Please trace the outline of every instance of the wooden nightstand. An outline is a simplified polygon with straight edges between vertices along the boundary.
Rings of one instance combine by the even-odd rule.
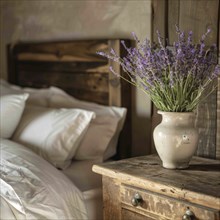
[[[188,169],[184,170],[172,170],[164,169],[160,164],[160,159],[154,155],[146,156],[111,162],[93,166],[93,171],[102,175],[103,183],[104,215],[104,220],[121,220],[119,219],[128,220],[153,220],[151,219],[160,220],[170,219],[177,220],[187,219],[206,220],[220,220],[220,161],[194,157]]]

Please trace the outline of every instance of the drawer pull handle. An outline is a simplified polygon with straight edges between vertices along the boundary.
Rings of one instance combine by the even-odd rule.
[[[142,196],[138,193],[135,193],[134,197],[132,198],[131,202],[133,206],[140,206],[143,202]]]
[[[194,220],[195,218],[195,216],[193,212],[189,209],[188,208],[182,218],[182,220]]]

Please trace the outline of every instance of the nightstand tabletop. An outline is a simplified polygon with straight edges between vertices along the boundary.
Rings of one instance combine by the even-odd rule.
[[[218,160],[209,159],[198,157],[193,157],[193,158],[188,169],[180,170],[172,170],[166,169],[161,166],[161,162],[157,155],[150,155],[146,156],[137,157],[116,161],[108,162],[93,166],[93,171],[107,177],[114,179],[116,179],[122,183],[148,190],[152,192],[158,193],[170,196],[174,198],[181,199],[190,202],[195,202],[202,205],[206,203],[209,207],[219,209],[220,205],[220,161]]]

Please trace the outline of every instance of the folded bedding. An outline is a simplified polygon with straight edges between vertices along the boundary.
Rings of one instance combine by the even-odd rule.
[[[1,196],[1,219],[78,219],[87,219],[87,213],[82,193],[66,176],[45,160],[27,148],[21,145],[6,139],[0,139],[1,161],[0,160]]]

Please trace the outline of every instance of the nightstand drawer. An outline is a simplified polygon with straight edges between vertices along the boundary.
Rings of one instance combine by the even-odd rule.
[[[123,213],[126,210],[134,212],[132,213],[137,213],[142,216],[147,216],[147,219],[170,219],[181,220],[186,212],[193,212],[197,220],[219,220],[219,213],[217,210],[211,209],[207,207],[199,206],[166,196],[155,193],[126,185],[121,185],[121,198]]]

